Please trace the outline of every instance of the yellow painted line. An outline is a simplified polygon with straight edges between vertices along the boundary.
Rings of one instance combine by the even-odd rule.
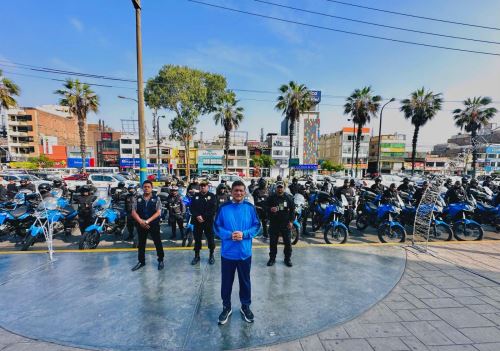
[[[328,248],[337,247],[351,247],[382,246],[409,246],[411,243],[407,241],[406,243],[381,243],[377,242],[371,243],[349,243],[349,242],[342,244],[302,244],[294,245],[293,248],[325,247]],[[137,248],[100,248],[92,250],[64,249],[56,249],[54,253],[100,253],[123,252],[136,252]],[[464,244],[475,244],[496,243],[500,245],[500,240],[484,240],[480,241],[455,241],[429,242],[429,246],[457,245]],[[18,251],[0,251],[0,255],[19,254],[34,254],[47,253],[46,249],[42,250]],[[164,247],[164,251],[192,251],[194,247]],[[269,248],[269,245],[256,244],[258,245],[253,245],[253,248],[260,249],[265,249]],[[155,251],[155,247],[150,247],[145,249],[148,251]],[[202,247],[202,249],[209,249],[206,247]],[[416,244],[424,244],[424,242]]]

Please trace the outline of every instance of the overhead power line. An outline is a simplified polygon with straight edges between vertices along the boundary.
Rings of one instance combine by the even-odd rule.
[[[302,22],[271,16],[261,14],[237,9],[205,2],[196,0],[186,0],[193,3],[194,3],[225,10],[244,14],[252,16],[264,18],[282,22],[295,24],[308,27],[352,35],[356,36],[382,40],[387,41],[407,44],[440,49],[479,54],[494,56],[500,56],[500,53],[487,52],[483,51],[457,48],[438,45],[424,43],[378,36],[344,30]]]
[[[394,26],[371,22],[329,14],[327,13],[314,11],[276,3],[262,0],[253,0],[260,3],[292,10],[326,17],[339,19],[364,24],[386,28],[409,32],[434,36],[446,38],[456,39],[475,42],[500,45],[500,42],[496,41],[492,41],[473,38],[450,35],[439,33],[430,32],[413,29]]]
[[[377,8],[361,5],[335,0],[326,0],[326,1],[343,5],[360,8],[366,9],[374,11],[392,14],[396,15],[409,17],[427,20],[458,25],[479,28],[500,31],[500,27],[494,27],[482,25],[468,23],[457,21],[443,19],[430,17],[411,14]]]

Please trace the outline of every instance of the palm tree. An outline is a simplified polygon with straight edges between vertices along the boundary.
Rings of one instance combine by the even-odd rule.
[[[476,172],[477,150],[477,141],[476,143],[477,132],[482,126],[486,126],[493,117],[497,113],[497,109],[493,107],[487,107],[492,101],[492,99],[488,97],[483,97],[468,98],[463,102],[465,107],[464,109],[455,109],[453,113],[456,126],[466,131],[471,133],[472,155],[473,178],[475,178]]]
[[[2,70],[0,70],[0,109],[4,108],[8,109],[17,105],[17,103],[14,96],[19,96],[20,92],[20,88],[14,83],[9,79],[3,76]]]
[[[313,105],[312,96],[307,87],[303,84],[298,84],[291,80],[288,85],[284,84],[278,89],[282,94],[278,97],[275,109],[282,111],[282,113],[286,118],[289,124],[290,147],[289,162],[293,155],[292,151],[293,149],[293,141],[295,130],[295,123],[299,122],[300,114],[309,110]]]
[[[228,173],[228,155],[230,144],[230,132],[238,128],[244,117],[243,112],[244,111],[243,107],[237,106],[238,102],[235,95],[233,91],[228,91],[226,95],[218,105],[216,108],[216,112],[214,118],[215,123],[223,126],[225,134],[225,172]]]
[[[405,99],[401,101],[402,105],[400,109],[404,114],[405,118],[410,120],[412,125],[414,126],[414,130],[412,142],[412,176],[414,173],[416,152],[419,130],[441,110],[442,102],[441,93],[435,94],[431,91],[425,91],[424,86],[422,88],[412,92],[410,99]]]
[[[357,89],[346,99],[346,103],[344,106],[344,114],[351,115],[353,122],[357,127],[356,143],[355,148],[356,152],[355,157],[355,164],[356,166],[355,175],[357,178],[358,172],[358,160],[360,144],[362,133],[362,129],[366,124],[370,122],[371,117],[376,117],[380,106],[381,96],[378,95],[372,96],[371,87],[365,87],[361,89]]]
[[[92,112],[97,113],[99,105],[99,98],[90,88],[89,84],[82,83],[78,80],[67,79],[64,85],[64,89],[57,89],[54,93],[61,96],[59,103],[63,106],[69,107],[69,112],[77,117],[80,141],[80,150],[82,161],[82,171],[85,172],[86,162],[86,124],[88,112]]]

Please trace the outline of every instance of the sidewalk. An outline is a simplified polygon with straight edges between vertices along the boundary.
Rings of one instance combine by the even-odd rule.
[[[403,277],[390,294],[367,312],[349,322],[306,338],[284,344],[254,349],[270,351],[284,350],[291,351],[327,350],[340,351],[372,351],[411,350],[450,351],[461,350],[500,351],[500,243],[484,242],[480,243],[447,243],[429,247],[431,254],[425,254],[411,248],[407,248],[407,264]],[[65,351],[77,349],[27,339],[9,333],[0,328],[0,351]]]

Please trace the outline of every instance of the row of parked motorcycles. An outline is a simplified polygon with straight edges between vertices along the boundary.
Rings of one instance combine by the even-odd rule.
[[[328,192],[309,190],[293,195],[296,207],[296,218],[292,232],[292,244],[299,242],[300,234],[306,234],[307,218],[311,218],[311,227],[314,233],[321,229],[326,244],[347,242],[350,231],[350,224],[354,219],[357,230],[362,231],[369,227],[375,228],[380,242],[397,242],[402,243],[406,241],[408,228],[411,232],[414,224],[418,206],[413,196],[418,187],[414,187],[412,192],[399,192],[391,201],[382,203],[382,194],[376,194],[369,188],[356,188],[355,195],[348,198],[344,194],[337,198],[333,195],[335,191]],[[445,200],[446,188],[442,187],[434,204],[421,203],[419,213],[429,214],[430,221],[429,232],[429,240],[441,240],[448,241],[454,238],[459,241],[470,240],[482,240],[484,234],[483,226],[493,226],[498,233],[500,229],[500,208],[496,200],[497,193],[493,193],[488,187],[480,187],[469,191],[469,195],[460,202],[447,204]]]

